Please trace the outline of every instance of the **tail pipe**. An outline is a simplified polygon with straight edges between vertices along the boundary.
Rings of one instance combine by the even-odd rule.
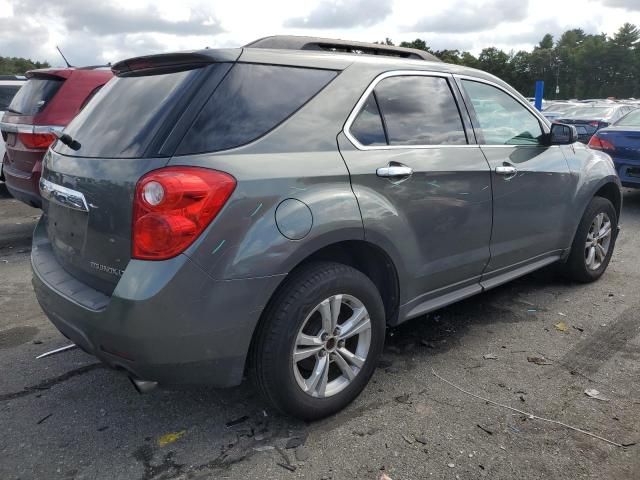
[[[134,387],[138,393],[142,394],[147,393],[157,388],[159,382],[142,380],[131,377],[129,377]]]

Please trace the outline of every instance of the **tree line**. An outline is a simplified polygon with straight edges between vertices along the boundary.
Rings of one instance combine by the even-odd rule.
[[[43,62],[33,61],[29,59],[17,57],[4,57],[0,56],[0,75],[24,75],[25,72],[29,70],[41,68],[46,68],[50,67],[49,63]]]
[[[432,50],[422,38],[409,42],[403,42],[398,46],[421,49],[430,52],[445,62],[481,69],[500,77],[526,96],[534,96],[535,80],[545,80],[545,99],[580,99],[613,97],[622,98],[640,97],[640,43],[640,31],[634,24],[626,23],[611,38],[605,34],[587,34],[581,29],[572,29],[563,33],[556,42],[552,34],[546,34],[532,51],[505,52],[494,47],[484,48],[477,57],[467,51],[451,50]],[[388,37],[382,44],[394,45]],[[560,91],[556,95],[556,85]]]

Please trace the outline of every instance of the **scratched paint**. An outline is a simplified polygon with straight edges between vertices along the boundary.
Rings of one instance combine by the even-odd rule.
[[[218,251],[220,250],[220,249],[224,244],[226,240],[222,240],[218,245],[212,252],[212,254],[214,254]]]
[[[259,212],[263,205],[263,203],[260,203],[250,216],[251,218]]]

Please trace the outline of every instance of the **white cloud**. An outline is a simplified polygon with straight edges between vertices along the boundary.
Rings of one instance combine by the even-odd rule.
[[[387,36],[397,43],[422,37],[434,49],[465,49],[477,53],[484,47],[493,46],[506,50],[531,49],[547,32],[557,35],[568,29],[581,28],[590,33],[601,32],[612,34],[626,21],[640,25],[640,0],[543,0],[516,2],[512,0],[455,0],[454,8],[450,2],[427,2],[421,0],[240,0],[211,2],[206,0],[104,0],[98,2],[83,0],[0,0],[0,54],[4,56],[24,56],[61,65],[62,61],[55,49],[59,44],[75,64],[103,63],[141,54],[190,49],[240,46],[260,37],[277,34],[312,35],[364,41],[382,40]]]

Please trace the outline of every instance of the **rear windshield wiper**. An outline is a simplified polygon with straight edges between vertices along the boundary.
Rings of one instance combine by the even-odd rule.
[[[79,150],[81,148],[81,144],[77,141],[72,138],[69,134],[63,133],[53,130],[50,132],[55,135],[59,141],[66,145],[70,148],[75,151]]]
[[[23,113],[14,109],[7,107],[8,108],[4,111],[20,115],[23,115]]]

